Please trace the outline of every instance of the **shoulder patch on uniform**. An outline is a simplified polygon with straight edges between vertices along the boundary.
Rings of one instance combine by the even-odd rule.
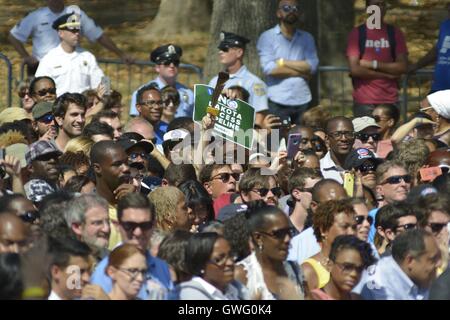
[[[262,96],[266,94],[266,92],[263,84],[259,83],[257,83],[253,85],[253,91],[256,96]]]

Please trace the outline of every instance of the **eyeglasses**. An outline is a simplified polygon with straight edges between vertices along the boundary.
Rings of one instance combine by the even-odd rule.
[[[355,216],[355,218],[357,225],[361,225],[366,219],[371,226],[373,223],[373,217],[371,216],[370,216],[359,215]]]
[[[46,124],[48,124],[54,121],[54,116],[52,114],[49,114],[45,115],[37,119],[37,121],[42,122]]]
[[[439,234],[442,230],[445,226],[446,228],[448,224],[446,223],[429,223],[428,225],[431,229],[434,234]]]
[[[146,279],[147,275],[147,269],[128,268],[117,268],[121,271],[129,275],[131,279],[129,280],[133,281],[139,276],[137,275],[141,275],[143,279]]]
[[[334,132],[328,133],[332,138],[337,139],[338,139],[343,136],[347,139],[351,139],[355,138],[355,132],[351,131],[338,131]]]
[[[24,98],[26,97],[24,96],[29,96],[29,97],[31,96],[29,92],[26,90],[24,91],[20,91],[18,94],[19,97],[23,99]]]
[[[376,123],[378,123],[382,121],[387,121],[391,119],[389,118],[383,118],[379,116],[373,116],[374,119]]]
[[[279,8],[286,13],[293,12],[297,12],[299,11],[299,7],[295,5],[283,5]]]
[[[38,211],[27,211],[20,215],[19,216],[20,220],[21,218],[23,222],[29,223],[33,223],[40,218],[40,215]]]
[[[356,137],[364,143],[367,143],[370,137],[375,141],[377,141],[381,140],[381,135],[378,133],[369,134],[363,133],[359,133],[355,135],[357,136]]]
[[[416,229],[417,228],[417,224],[413,223],[407,223],[409,224],[400,225],[396,226],[395,230],[400,229],[398,228],[403,228],[405,231],[408,230]]]
[[[136,229],[139,228],[143,231],[149,231],[153,226],[153,221],[143,222],[141,223],[129,222],[122,221],[120,224],[126,232],[132,232]]]
[[[158,64],[161,64],[159,65],[169,66],[173,63],[175,67],[178,67],[180,63],[180,61],[178,60],[166,60],[164,61]]]
[[[377,167],[374,163],[368,162],[370,163],[364,163],[360,166],[355,169],[357,170],[364,174],[370,172],[375,172]]]
[[[163,104],[164,103],[160,100],[161,101],[149,100],[148,101],[144,101],[140,102],[140,105],[147,106],[156,106],[161,107]]]
[[[271,191],[274,196],[280,197],[282,192],[280,187],[275,187],[270,189],[268,188],[253,189],[251,190],[257,193],[262,197],[264,197],[268,195],[269,191]]]
[[[227,255],[225,255],[225,256],[217,258],[214,258],[208,261],[210,263],[220,268],[221,268],[225,266],[227,261],[230,260],[234,263],[237,261],[238,257],[237,255],[231,255],[233,256]]]
[[[313,188],[300,188],[302,189],[298,189],[302,192],[307,192],[312,194],[312,192]]]
[[[135,160],[140,156],[142,159],[146,159],[148,158],[148,154],[144,152],[132,152],[129,156],[130,160],[134,161]]]
[[[293,238],[295,236],[296,232],[295,228],[291,227],[289,228],[287,228],[276,230],[270,232],[258,231],[262,234],[275,238],[279,240],[284,240],[288,234],[290,238]]]
[[[411,183],[411,181],[412,179],[410,175],[405,175],[401,176],[393,176],[388,178],[383,182],[380,184],[387,184],[385,183],[392,184],[398,184],[402,181],[404,181],[406,183]]]
[[[232,176],[235,181],[239,181],[240,177],[240,174],[238,173],[220,173],[212,178],[211,180],[219,179],[222,180],[223,183],[228,183],[229,181]]]
[[[47,95],[48,94],[52,94],[52,95],[56,94],[56,88],[46,88],[48,89],[43,89],[36,92],[34,93],[42,97]]]
[[[334,262],[334,264],[340,268],[343,273],[350,274],[354,271],[356,271],[356,273],[361,274],[364,270],[365,269],[364,266],[359,266],[349,263],[342,263]]]

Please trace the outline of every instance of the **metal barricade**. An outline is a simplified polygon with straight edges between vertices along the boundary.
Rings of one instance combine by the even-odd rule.
[[[352,81],[349,75],[350,71],[348,67],[324,66],[318,67],[318,95],[320,104],[330,109],[330,112],[335,115],[351,115],[353,102],[352,97]],[[414,73],[405,75],[399,80],[399,103],[403,120],[406,120],[408,111],[416,111],[418,103],[428,94],[431,86],[431,82],[434,71],[433,69],[421,69]]]
[[[128,65],[118,59],[106,59],[100,58],[98,61],[100,67],[109,78],[110,76],[112,88],[118,90],[123,96],[123,101],[124,105],[129,105],[132,93],[141,86],[156,78],[157,74],[154,69],[155,63],[148,61],[136,61],[132,64]],[[193,88],[194,84],[203,83],[203,71],[200,67],[190,64],[185,64],[181,63],[179,66],[179,73],[177,80],[188,87]]]
[[[6,87],[6,98],[5,100],[3,94],[0,100],[0,108],[7,107],[11,107],[12,103],[12,83],[13,79],[12,72],[12,66],[10,61],[6,56],[1,53],[0,54],[0,59],[6,66],[6,70],[5,75],[3,74],[4,68],[0,66],[0,85],[1,89]],[[1,91],[5,92],[5,89]]]

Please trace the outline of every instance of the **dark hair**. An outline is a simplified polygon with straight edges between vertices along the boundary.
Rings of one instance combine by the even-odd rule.
[[[92,164],[102,162],[106,155],[109,154],[109,150],[123,149],[122,148],[122,147],[114,141],[108,141],[100,141],[94,144],[91,149],[90,154],[90,159]]]
[[[13,204],[16,200],[23,199],[27,200],[27,199],[24,195],[16,193],[14,194],[6,194],[1,197],[0,198],[0,210],[9,211],[15,211],[13,208]]]
[[[174,105],[179,105],[180,103],[180,95],[177,89],[169,85],[167,85],[161,89],[161,94],[162,98],[165,96],[174,101]]]
[[[221,236],[214,232],[207,232],[203,233],[197,233],[191,236],[188,242],[185,253],[185,258],[187,270],[190,274],[197,276],[202,276],[202,272],[210,258],[214,248],[215,243]]]
[[[97,121],[101,122],[100,121],[101,118],[106,118],[111,119],[120,118],[118,114],[118,113],[108,109],[105,109],[95,114],[92,118],[92,122]]]
[[[259,168],[249,168],[244,174],[240,180],[239,183],[239,190],[246,193],[250,192],[250,191],[256,187],[269,187],[269,178],[271,177],[275,177],[275,180],[277,180],[276,176],[269,175],[265,175],[261,174],[261,169]]]
[[[375,108],[381,108],[386,115],[394,120],[394,126],[399,122],[400,118],[400,114],[399,110],[397,106],[392,104],[382,104],[380,105],[379,105]]]
[[[329,257],[331,261],[336,262],[337,255],[343,250],[350,249],[358,251],[363,261],[363,265],[365,269],[376,262],[376,260],[373,254],[371,246],[368,242],[363,241],[353,235],[340,235],[335,238],[332,244],[330,252]]]
[[[411,205],[405,202],[395,202],[397,203],[388,204],[380,208],[376,216],[375,226],[380,227],[384,230],[389,229],[395,232],[398,225],[398,219],[407,216],[415,216],[415,213]]]
[[[151,155],[149,155],[148,158],[148,171],[157,177],[162,178],[165,172],[164,168],[161,164],[156,158]]]
[[[35,87],[38,81],[39,82],[41,80],[47,80],[53,84],[53,87],[57,88],[56,87],[55,81],[50,77],[48,76],[41,76],[39,77],[35,77],[31,82],[29,88],[29,92],[30,94],[34,94],[35,92]]]
[[[352,122],[349,118],[342,116],[337,116],[328,120],[326,124],[325,131],[328,135],[329,134],[331,129],[330,128],[332,124],[339,122],[345,122],[349,123],[352,127],[353,129],[353,125]]]
[[[195,214],[196,209],[203,205],[207,211],[207,218],[205,222],[210,222],[208,221],[214,220],[215,214],[214,212],[213,201],[207,191],[202,184],[195,180],[189,180],[181,184],[177,187],[182,191],[185,196],[187,206],[192,209]]]
[[[109,110],[112,108],[116,107],[117,105],[121,105],[122,98],[122,94],[119,92],[115,90],[111,90],[111,94],[107,95],[104,96],[104,110]]]
[[[129,208],[144,209],[149,209],[150,213],[150,219],[153,221],[155,217],[155,209],[153,205],[149,201],[146,197],[139,193],[129,193],[120,199],[117,205],[117,215],[119,223],[122,219],[124,210]]]
[[[228,241],[231,248],[232,254],[237,256],[238,261],[243,259],[252,253],[249,245],[250,233],[248,223],[244,213],[239,213],[234,216],[228,219],[223,222],[224,228],[224,236]]]
[[[248,207],[246,214],[249,230],[252,233],[263,229],[267,229],[268,221],[267,217],[280,214],[284,215],[283,211],[275,206],[270,206],[266,204],[262,200],[258,200],[247,203]]]
[[[412,230],[408,230],[402,233],[395,238],[392,245],[392,256],[397,263],[399,264],[405,259],[408,254],[411,254],[416,259],[426,252],[425,237],[433,237],[430,233],[422,229],[414,229]]]
[[[289,192],[292,192],[295,188],[300,189],[304,188],[306,181],[307,178],[316,179],[323,178],[323,177],[320,171],[310,168],[300,167],[296,169],[291,173],[291,174],[288,181],[288,186]]]
[[[81,189],[90,182],[96,183],[93,181],[89,177],[82,175],[78,175],[71,177],[66,183],[63,190],[74,193],[78,193],[81,192]]]
[[[144,86],[139,89],[138,90],[136,96],[136,105],[141,103],[142,97],[144,93],[144,92],[148,91],[153,90],[160,93],[160,91],[158,87],[155,83],[151,83],[149,84]]]
[[[22,280],[21,261],[20,255],[15,253],[2,253],[0,256],[0,300],[20,300],[21,298],[24,285]]]
[[[60,239],[56,239],[52,237],[49,237],[49,252],[51,256],[51,266],[55,265],[61,268],[66,268],[69,263],[70,257],[74,256],[81,257],[88,259],[91,251],[88,245],[80,241],[70,237]]]
[[[84,165],[89,167],[90,166],[90,162],[88,157],[83,151],[73,152],[67,151],[60,156],[59,161],[60,164],[66,165],[70,166],[75,169],[79,168]]]
[[[432,212],[436,211],[440,211],[444,213],[449,217],[449,210],[450,208],[448,200],[445,196],[445,199],[442,195],[436,194],[429,194],[418,199],[414,206],[414,213],[416,214],[419,226],[423,228],[427,226],[429,220]]]
[[[331,200],[324,203],[319,204],[316,211],[313,216],[313,226],[314,234],[318,242],[322,242],[324,240],[322,236],[322,232],[330,230],[334,223],[336,215],[343,213],[350,215],[354,215],[355,213],[353,207],[351,203],[351,199],[344,199],[342,200]]]
[[[163,178],[166,179],[169,185],[178,187],[181,184],[189,180],[197,180],[197,178],[194,166],[191,164],[181,164],[177,165],[172,163],[171,162],[165,171]]]
[[[235,90],[238,91],[242,95],[243,101],[248,102],[250,97],[250,93],[244,88],[242,86],[234,85],[235,86],[231,86],[227,89],[231,90]]]
[[[169,132],[173,130],[179,129],[183,129],[188,130],[191,134],[194,132],[191,132],[192,128],[191,127],[194,122],[191,117],[179,117],[174,119],[173,119],[170,124],[169,124],[166,132]]]
[[[211,181],[213,171],[218,170],[224,167],[231,166],[228,164],[208,164],[204,166],[203,167],[200,172],[199,177],[199,181],[203,184],[207,182]]]
[[[158,257],[166,261],[174,270],[177,275],[177,279],[180,279],[180,276],[187,275],[188,273],[187,269],[186,252],[189,240],[193,234],[189,232],[184,230],[175,230],[167,235],[160,244],[158,252]]]
[[[113,140],[114,134],[114,129],[108,124],[103,122],[97,121],[92,121],[84,127],[83,131],[83,135],[88,137],[92,139],[93,135],[106,135],[112,139],[110,140]]]
[[[87,107],[87,101],[86,97],[81,94],[77,93],[64,93],[64,94],[58,97],[55,102],[53,106],[53,113],[55,117],[60,117],[64,118],[70,104],[74,104],[82,108],[86,111]]]

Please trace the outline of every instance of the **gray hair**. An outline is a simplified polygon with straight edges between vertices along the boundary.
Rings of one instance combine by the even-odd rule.
[[[70,201],[65,212],[65,218],[67,223],[70,228],[74,222],[75,223],[81,224],[85,222],[85,215],[87,211],[91,208],[96,207],[101,207],[108,210],[108,202],[103,198],[95,194],[83,194]]]

